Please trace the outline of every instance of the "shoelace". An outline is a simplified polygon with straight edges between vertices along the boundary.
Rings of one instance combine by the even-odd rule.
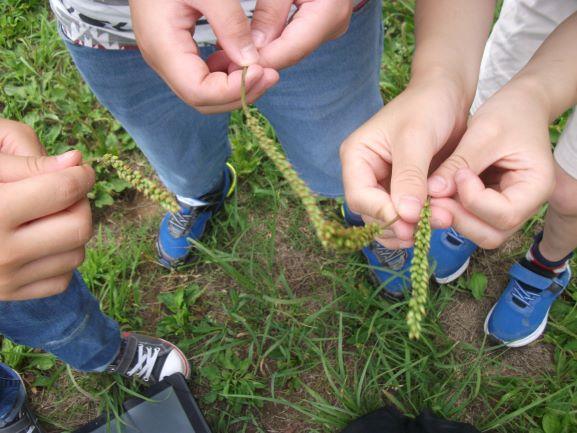
[[[400,249],[390,249],[385,247],[377,242],[373,242],[372,248],[381,263],[389,267],[394,270],[400,270],[405,263],[406,258],[406,254],[404,250]]]
[[[140,378],[146,382],[148,382],[152,373],[160,352],[160,348],[157,347],[145,346],[142,344],[138,344],[138,359],[136,364],[131,370],[126,373],[129,377],[135,376]]]
[[[190,228],[194,223],[197,217],[198,213],[198,209],[194,207],[190,208],[190,213],[186,214],[179,212],[171,215],[168,223],[170,232],[172,236],[176,237],[180,237],[187,233]]]
[[[526,306],[528,306],[539,298],[542,292],[532,292],[523,287],[522,285],[516,282],[514,287],[512,291],[512,297],[516,298]]]

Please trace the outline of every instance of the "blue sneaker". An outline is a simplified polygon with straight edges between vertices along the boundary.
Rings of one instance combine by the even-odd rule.
[[[371,268],[371,276],[376,285],[383,287],[387,295],[397,298],[402,297],[410,288],[410,267],[413,255],[413,249],[389,249],[374,240],[370,245],[361,250]],[[342,213],[346,223],[352,226],[363,226],[364,222],[360,216],[352,212],[345,203],[342,208]]]
[[[485,333],[500,343],[510,347],[521,347],[532,343],[542,335],[546,327],[551,306],[567,287],[571,278],[571,272],[569,267],[556,277],[545,277],[516,262],[509,271],[511,278],[505,290],[486,318],[484,327]]]
[[[447,284],[457,279],[465,272],[469,265],[471,256],[477,249],[477,245],[450,228],[442,230],[433,230],[431,240],[430,260],[433,271],[433,276],[438,284]],[[385,289],[390,296],[401,297],[405,291],[410,290],[410,268],[413,255],[413,248],[402,250],[389,250],[375,241],[362,251],[372,268],[372,274],[378,285],[385,284]],[[353,226],[360,226],[364,224],[361,217],[351,211],[345,204],[342,209],[346,223]]]
[[[208,194],[199,199],[209,204],[202,206],[190,206],[180,202],[181,210],[176,214],[167,213],[161,223],[157,243],[158,260],[161,265],[168,269],[174,269],[190,260],[193,247],[190,240],[200,240],[207,228],[210,220],[222,207],[226,198],[230,197],[234,191],[237,181],[236,170],[228,163],[224,172],[222,185],[217,191]]]
[[[430,255],[434,278],[438,284],[447,284],[459,278],[465,272],[469,265],[471,256],[477,249],[477,245],[461,235],[450,227],[449,229],[443,229],[433,230],[431,240],[431,246]]]

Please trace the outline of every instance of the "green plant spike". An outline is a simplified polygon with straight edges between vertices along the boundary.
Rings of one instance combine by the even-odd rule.
[[[416,340],[420,338],[422,330],[422,323],[426,314],[426,304],[428,299],[430,275],[429,262],[428,258],[429,254],[431,237],[431,227],[430,222],[431,212],[429,199],[427,200],[422,210],[415,237],[414,253],[410,271],[412,292],[412,296],[409,302],[409,310],[407,316],[407,322],[409,330],[409,338]]]
[[[282,174],[302,203],[306,211],[320,241],[325,248],[341,252],[355,252],[366,246],[386,228],[398,221],[398,217],[384,226],[369,224],[363,227],[346,227],[334,221],[326,220],[314,194],[297,173],[285,156],[278,148],[275,141],[267,135],[258,115],[253,113],[249,108],[246,97],[246,76],[248,68],[245,67],[243,71],[241,90],[241,100],[247,126],[256,139],[257,143]]]
[[[133,169],[127,164],[114,155],[106,154],[96,160],[101,166],[106,167],[113,168],[121,179],[126,181],[134,188],[169,212],[174,213],[178,212],[180,208],[174,196],[159,184],[152,180],[147,178],[139,171]]]
[[[315,229],[317,235],[323,246],[327,249],[343,252],[355,252],[367,245],[385,229],[397,221],[398,217],[384,226],[369,224],[363,227],[346,227],[334,221],[326,220],[314,194],[297,173],[285,156],[278,148],[275,141],[267,136],[259,116],[250,111],[246,96],[246,75],[249,68],[244,68],[242,77],[241,94],[242,106],[248,128],[255,137],[258,144],[279,170],[301,201]],[[107,154],[95,160],[102,166],[112,168],[117,172],[119,177],[127,182],[134,188],[162,206],[165,210],[174,213],[179,211],[179,206],[173,195],[156,182],[147,178],[114,155]]]

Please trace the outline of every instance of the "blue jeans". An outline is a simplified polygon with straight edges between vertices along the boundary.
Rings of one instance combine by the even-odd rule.
[[[281,81],[255,104],[272,124],[288,157],[302,177],[317,194],[328,197],[343,196],[339,148],[344,139],[376,113],[383,105],[379,89],[379,78],[383,44],[381,0],[370,0],[363,8],[354,13],[349,31],[342,37],[326,44],[297,65],[281,72]],[[204,115],[182,102],[145,62],[138,50],[102,50],[66,44],[83,77],[100,101],[126,129],[149,160],[161,179],[172,192],[184,197],[197,198],[211,191],[219,182],[230,151],[227,136],[230,114]],[[216,47],[205,47],[200,51],[205,58],[215,51]]]
[[[24,386],[18,374],[7,365],[0,363],[0,428],[1,428],[13,421],[17,417],[24,402],[26,395]]]
[[[100,309],[99,302],[89,291],[79,273],[75,272],[66,291],[61,294],[46,298],[14,302],[0,302],[0,334],[19,344],[43,350],[51,353],[77,370],[103,372],[117,356],[121,340],[119,326],[111,319],[105,316]]]

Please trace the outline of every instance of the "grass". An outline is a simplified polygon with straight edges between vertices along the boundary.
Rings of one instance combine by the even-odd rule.
[[[179,344],[189,356],[195,371],[193,388],[215,432],[335,432],[349,421],[379,406],[391,403],[409,415],[428,407],[444,416],[473,423],[483,431],[549,433],[577,431],[577,314],[575,285],[555,306],[545,339],[525,349],[514,351],[488,345],[482,334],[483,318],[505,283],[507,267],[529,245],[531,235],[542,223],[542,214],[533,219],[520,234],[498,251],[478,253],[468,274],[455,283],[432,291],[422,341],[408,341],[405,320],[407,304],[385,301],[369,281],[366,267],[359,255],[337,256],[322,252],[300,206],[248,134],[236,112],[229,133],[234,147],[233,160],[240,174],[239,190],[227,205],[222,218],[199,247],[199,259],[181,273],[165,273],[154,263],[153,240],[162,211],[131,192],[108,172],[101,172],[94,195],[98,228],[82,270],[90,287],[102,301],[103,309],[126,329],[158,334]],[[74,70],[50,20],[44,0],[8,0],[0,4],[0,105],[4,116],[23,120],[35,127],[51,153],[77,147],[90,157],[112,152],[142,163],[129,137],[95,101]],[[109,376],[73,374],[50,356],[2,342],[2,359],[24,373],[32,401],[46,426],[53,431],[70,431],[104,409],[113,414],[118,402],[138,389],[134,385]],[[412,3],[407,1],[385,2],[383,14],[387,35],[381,87],[386,101],[400,92],[407,81],[413,44]],[[479,274],[488,277],[479,289]]]

